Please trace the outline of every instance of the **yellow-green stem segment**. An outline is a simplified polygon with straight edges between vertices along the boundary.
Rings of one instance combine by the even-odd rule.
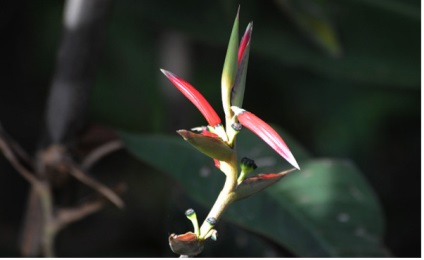
[[[226,176],[225,184],[213,206],[205,220],[200,228],[200,234],[199,239],[205,239],[205,238],[213,227],[213,226],[206,221],[209,218],[214,218],[218,221],[227,207],[234,201],[235,197],[234,191],[237,185],[238,166],[237,161],[237,157],[235,153],[231,160],[225,161],[220,161],[221,169],[225,174]]]

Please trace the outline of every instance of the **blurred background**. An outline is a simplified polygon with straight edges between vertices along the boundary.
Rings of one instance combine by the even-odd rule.
[[[244,107],[268,121],[279,125],[316,157],[350,159],[355,163],[376,193],[386,219],[384,243],[394,257],[419,257],[421,251],[420,178],[420,105],[420,39],[421,9],[419,0],[390,0],[298,1],[282,0],[202,1],[114,0],[108,19],[107,34],[102,47],[89,109],[90,126],[99,127],[93,139],[108,135],[111,130],[175,135],[175,130],[204,124],[201,114],[168,84],[158,68],[163,68],[178,74],[199,89],[220,114],[220,79],[228,40],[237,9],[241,5],[240,27],[242,32],[249,21],[254,22]],[[158,256],[173,257],[167,242],[168,234],[190,228],[180,212],[197,204],[189,199],[179,184],[173,178],[137,160],[124,150],[112,154],[95,166],[93,175],[107,184],[119,181],[128,182],[129,190],[122,196],[128,207],[122,211],[109,207],[70,226],[57,236],[57,255],[63,257],[93,256],[101,257],[114,256],[129,257]],[[7,132],[29,152],[35,152],[42,131],[46,103],[61,39],[64,1],[4,1],[0,7],[1,55],[0,122]],[[18,240],[29,186],[14,170],[4,158],[0,156],[0,256],[19,256]],[[241,231],[242,237],[249,237],[244,230],[225,222],[223,239],[205,250],[204,256],[251,256],[248,251],[242,252],[226,245],[241,242],[231,235]],[[270,248],[267,255],[260,253],[252,256],[293,256],[291,252],[264,238],[258,238]]]

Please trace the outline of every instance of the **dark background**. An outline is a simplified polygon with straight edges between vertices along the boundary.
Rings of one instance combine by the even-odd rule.
[[[245,101],[246,108],[255,107],[255,112],[265,120],[279,124],[317,157],[352,158],[377,193],[386,217],[385,243],[395,257],[420,257],[420,142],[420,0],[399,1],[301,1],[292,13],[281,10],[277,1],[241,1],[241,31],[250,20],[254,20],[254,27]],[[174,129],[202,124],[201,115],[177,97],[165,94],[166,87],[159,69],[164,68],[177,73],[199,88],[215,108],[220,106],[219,93],[220,76],[228,38],[238,3],[231,1],[136,1],[115,1],[112,9],[90,104],[90,123],[115,129],[149,133],[175,134]],[[129,190],[123,197],[128,206],[123,212],[111,207],[70,226],[57,237],[58,256],[172,256],[165,239],[175,226],[189,224],[176,222],[180,213],[190,204],[183,191],[171,178],[135,160],[123,150],[108,157],[94,168],[93,174],[106,183],[121,181],[129,183]],[[54,69],[61,32],[63,1],[4,1],[0,7],[0,76],[0,123],[28,151],[34,152],[37,146],[44,116],[45,104]],[[0,256],[18,256],[19,232],[29,186],[12,168],[4,158],[0,156]],[[306,27],[296,18],[299,13],[313,14],[330,23],[336,39],[333,43],[321,44],[313,29]],[[214,256],[241,255],[229,249],[218,252],[214,251]],[[277,256],[290,256],[289,252],[276,247]],[[222,248],[226,239],[212,247]]]

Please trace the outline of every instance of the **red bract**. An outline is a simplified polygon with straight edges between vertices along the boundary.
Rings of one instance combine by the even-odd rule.
[[[279,135],[272,127],[252,113],[238,107],[232,106],[231,108],[237,116],[238,120],[242,125],[250,130],[257,135],[269,145],[273,149],[285,159],[292,165],[296,168],[300,170],[299,166],[294,157],[287,146],[283,140]]]
[[[242,38],[239,48],[238,53],[238,63],[239,65],[243,57],[246,47],[249,43],[251,38],[252,30],[253,26],[252,28],[253,23],[250,23],[246,29],[245,33]]]
[[[221,124],[221,120],[215,111],[208,102],[199,91],[198,91],[191,85],[176,75],[168,71],[161,69],[162,73],[183,93],[199,110],[203,115],[207,121],[210,126],[214,127]]]

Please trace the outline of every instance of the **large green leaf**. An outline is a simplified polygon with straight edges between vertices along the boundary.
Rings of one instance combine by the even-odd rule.
[[[280,131],[301,166],[302,171],[294,173],[268,189],[250,198],[231,205],[224,215],[226,219],[249,230],[267,237],[299,256],[383,256],[388,255],[381,242],[383,230],[383,218],[381,210],[373,192],[356,168],[348,162],[333,160],[311,160],[306,152],[288,136]],[[190,197],[207,207],[211,207],[224,182],[224,175],[214,168],[212,160],[197,151],[178,137],[121,133],[121,136],[130,152],[140,159],[169,174],[182,184]],[[288,168],[287,164],[258,138],[248,131],[243,131],[239,136],[237,145],[240,156],[247,156],[256,160],[259,167],[258,172],[274,172]]]

